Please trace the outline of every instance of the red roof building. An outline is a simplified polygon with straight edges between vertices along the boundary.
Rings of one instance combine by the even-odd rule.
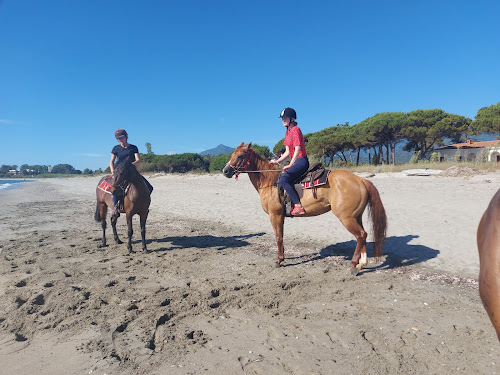
[[[484,156],[484,158],[488,161],[500,162],[500,140],[485,141],[476,142],[469,140],[467,142],[448,145],[435,149],[434,152],[439,153],[440,161],[456,160],[457,161],[466,161],[473,162]]]

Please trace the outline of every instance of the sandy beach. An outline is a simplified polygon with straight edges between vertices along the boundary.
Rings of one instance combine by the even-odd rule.
[[[479,266],[475,234],[481,216],[500,185],[500,173],[459,176],[409,176],[402,173],[381,173],[369,177],[379,191],[388,216],[388,234],[382,262],[374,263],[369,243],[369,266],[355,278],[348,271],[356,240],[331,213],[312,218],[287,218],[285,222],[285,265],[275,269],[276,245],[269,219],[261,208],[258,195],[245,174],[237,181],[218,175],[157,175],[147,177],[155,188],[147,224],[148,253],[141,252],[139,219],[134,217],[134,254],[129,254],[125,244],[115,244],[108,224],[108,246],[100,249],[101,225],[94,221],[95,190],[99,177],[38,180],[0,194],[2,213],[0,224],[0,374],[397,374],[500,374],[500,344],[479,299],[477,281]],[[118,219],[118,233],[124,242],[127,237],[125,217]],[[364,221],[370,238],[370,222],[367,216]]]

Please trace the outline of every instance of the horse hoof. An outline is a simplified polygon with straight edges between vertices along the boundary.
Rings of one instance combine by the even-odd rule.
[[[109,246],[106,244],[102,244],[98,245],[98,248],[103,248]]]
[[[123,241],[122,241],[118,239],[119,240],[115,240],[117,244],[123,244]]]
[[[351,275],[353,276],[357,276],[359,272],[360,271],[356,268],[352,269],[351,270]]]

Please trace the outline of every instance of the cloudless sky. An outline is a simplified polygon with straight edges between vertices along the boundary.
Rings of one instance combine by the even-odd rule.
[[[0,164],[53,165],[66,162],[81,170],[108,167],[116,127],[126,128],[130,141],[146,153],[145,143],[149,141],[155,154],[198,152],[223,144],[234,148],[243,141],[272,147],[285,135],[278,113],[288,105],[297,111],[299,125],[305,134],[346,122],[355,124],[380,112],[438,108],[473,119],[479,109],[500,102],[500,1],[427,0],[413,1],[391,0],[336,1],[186,0],[0,0]]]

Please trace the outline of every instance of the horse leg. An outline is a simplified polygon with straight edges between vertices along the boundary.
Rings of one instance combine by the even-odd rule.
[[[278,250],[278,260],[276,261],[276,265],[279,266],[281,262],[285,261],[284,252],[283,238],[284,226],[284,214],[271,214],[270,217],[271,223],[273,227],[277,244]]]
[[[106,229],[107,225],[106,221],[107,211],[107,205],[105,204],[100,204],[98,210],[99,208],[99,213],[101,221],[102,233],[102,242],[100,246],[98,247],[105,247],[107,246],[106,237]]]
[[[133,253],[132,246],[133,227],[132,226],[132,218],[133,214],[131,214],[127,213],[126,217],[127,221],[128,233],[128,240],[127,247],[130,253]]]
[[[140,215],[140,222],[141,232],[142,246],[142,250],[145,252],[147,252],[146,240],[146,221],[147,219],[148,213],[146,210],[146,213],[142,215]]]
[[[116,228],[117,218],[113,213],[111,217],[111,224],[113,232],[114,239],[117,244],[122,244],[123,242],[119,239]]]
[[[348,218],[341,219],[341,221],[347,230],[352,233],[355,237],[357,242],[356,248],[353,255],[351,263],[351,274],[356,275],[362,267],[367,264],[366,243],[367,234],[362,225],[361,217],[359,218],[350,217]]]

